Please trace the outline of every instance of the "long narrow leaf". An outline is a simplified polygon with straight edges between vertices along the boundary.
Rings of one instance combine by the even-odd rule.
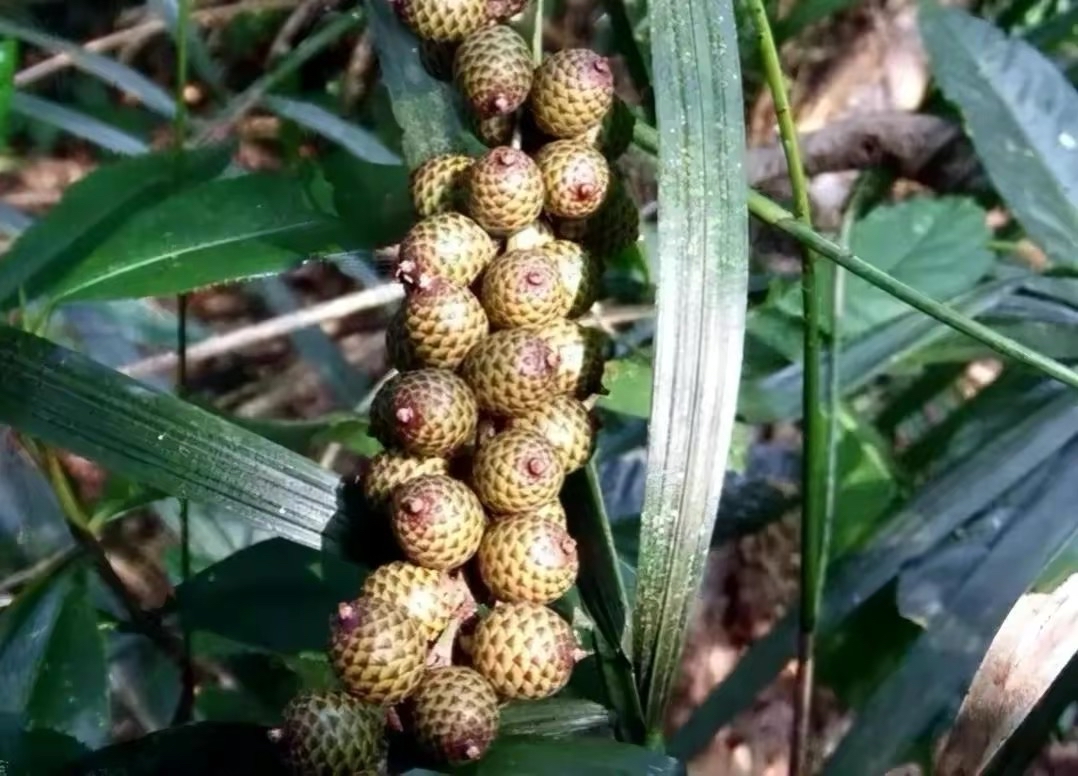
[[[66,54],[75,66],[136,97],[151,110],[171,119],[176,114],[176,105],[170,96],[155,83],[132,68],[119,62],[87,50],[75,44],[0,17],[0,34],[12,36],[56,54]]]
[[[634,630],[634,656],[649,731],[661,731],[666,707],[675,682],[691,611],[702,576],[719,499],[734,424],[743,345],[748,274],[745,204],[743,104],[732,2],[660,0],[651,6],[652,54],[655,82],[665,85],[655,97],[661,137],[658,164],[660,221],[655,374]]]
[[[119,154],[130,155],[140,154],[149,150],[149,145],[140,139],[88,115],[63,106],[25,93],[18,92],[13,95],[11,106],[13,111],[28,118],[57,128],[74,136],[82,138],[102,148]]]
[[[171,495],[221,505],[257,526],[311,547],[320,546],[320,532],[338,509],[337,477],[307,459],[169,395],[158,392],[46,340],[9,327],[0,327],[0,420],[28,434],[98,462],[111,471]]]
[[[296,123],[336,143],[358,158],[373,164],[386,165],[396,165],[401,163],[399,156],[385,146],[375,134],[343,119],[327,110],[314,104],[269,94],[261,100],[265,105],[280,116]]]

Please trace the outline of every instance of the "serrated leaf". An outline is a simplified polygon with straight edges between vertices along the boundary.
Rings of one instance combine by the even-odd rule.
[[[19,330],[0,325],[0,420],[44,441],[96,461],[110,471],[175,496],[224,507],[251,524],[312,547],[321,545],[320,533],[338,509],[338,478],[309,460],[167,394],[160,393],[69,350]]]
[[[38,294],[115,232],[138,211],[183,188],[211,179],[220,173],[229,161],[230,149],[219,146],[182,153],[166,152],[144,155],[102,167],[68,188],[60,202],[45,216],[28,228],[11,247],[0,265],[0,308],[11,303],[22,286],[30,297]]]
[[[745,141],[742,94],[732,2],[658,0],[650,5],[654,81],[665,86],[655,94],[658,120],[659,263],[654,384],[649,435],[647,486],[643,514],[634,625],[634,661],[649,730],[656,734],[663,728],[666,707],[678,675],[682,648],[704,569],[734,426],[744,333],[748,270],[746,192],[742,174]]]
[[[1068,475],[1078,454],[1078,441],[1072,440],[1061,453],[1043,466],[1052,472],[1032,503],[1027,503],[1021,520],[1012,522],[992,549],[932,619],[927,633],[914,645],[903,664],[860,711],[853,729],[843,738],[824,771],[828,774],[883,773],[940,714],[947,714],[957,695],[966,688],[990,641],[1015,601],[1035,580],[1060,547],[1078,533],[1070,508],[1078,497],[1078,481]]]
[[[115,87],[140,99],[147,108],[171,119],[176,113],[176,105],[170,96],[154,82],[129,66],[87,50],[82,47],[6,19],[0,18],[0,34],[12,36],[56,54],[65,54],[75,67],[92,74]]]
[[[936,298],[950,298],[972,289],[991,267],[994,257],[986,247],[990,237],[985,212],[971,200],[956,198],[916,198],[894,205],[877,208],[855,224],[850,237],[851,250],[905,283]],[[852,339],[908,312],[907,305],[858,277],[848,277],[842,321],[843,337]],[[789,315],[801,315],[801,289],[795,284],[779,301],[780,308]],[[823,288],[830,288],[829,276],[836,270],[830,265],[824,265]]]
[[[369,5],[370,25],[384,83],[391,97],[393,113],[403,132],[403,151],[408,168],[413,168],[435,154],[467,151],[465,133],[457,106],[460,102],[450,86],[434,79],[425,71],[419,59],[417,40],[400,21],[386,0],[372,0]]]
[[[93,143],[102,148],[119,154],[134,155],[144,153],[149,150],[149,145],[139,138],[86,114],[61,105],[17,91],[12,97],[11,107],[14,112],[32,120],[49,125]]]
[[[126,298],[178,293],[211,284],[278,273],[339,247],[342,230],[339,221],[317,210],[309,201],[299,181],[280,175],[259,173],[211,182],[197,186],[133,216],[83,261],[58,280],[49,292],[57,300]]]
[[[1054,260],[1073,265],[1077,260],[1074,247],[1078,239],[1078,94],[1055,65],[1023,40],[1010,38],[991,24],[957,8],[942,8],[933,1],[922,4],[918,22],[936,77],[945,95],[960,108],[973,144],[997,191],[1036,243]]]
[[[193,630],[211,632],[248,645],[273,651],[292,654],[323,649],[326,643],[328,623],[337,603],[357,597],[365,570],[328,554],[281,539],[272,539],[251,546],[207,568],[180,586],[176,592],[178,609],[186,625]]]
[[[89,599],[85,569],[78,561],[72,561],[42,579],[22,593],[0,619],[0,712],[21,715],[24,729],[46,729],[67,735],[92,748],[106,742],[109,731],[109,714],[106,665],[103,640],[98,628],[98,617]]]

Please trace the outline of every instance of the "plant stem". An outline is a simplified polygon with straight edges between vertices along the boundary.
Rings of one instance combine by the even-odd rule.
[[[822,400],[820,309],[817,288],[817,257],[809,247],[803,245],[801,283],[802,288],[804,376],[802,388],[803,420],[801,554],[801,596],[797,694],[791,740],[791,773],[797,776],[807,771],[812,709],[813,671],[818,605],[817,591],[821,585],[823,560],[821,556],[822,537],[825,531],[829,452],[828,423]],[[765,77],[774,103],[778,127],[793,195],[795,217],[808,228],[812,229],[807,180],[801,158],[796,127],[790,106],[779,55],[763,0],[749,0],[748,9],[757,32],[757,40]]]
[[[533,64],[537,66],[541,64],[543,58],[544,8],[544,4],[543,0],[535,0],[534,5],[534,22],[532,38],[532,54]]]
[[[1035,369],[1073,388],[1078,388],[1078,374],[1060,362],[1042,355],[974,320],[902,282],[796,220],[792,213],[758,192],[749,191],[748,206],[751,213],[764,222],[784,232],[872,285],[946,325],[986,345],[998,353]]]

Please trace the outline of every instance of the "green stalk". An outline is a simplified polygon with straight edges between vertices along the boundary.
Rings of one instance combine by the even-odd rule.
[[[820,311],[816,267],[819,259],[809,247],[803,245],[801,283],[802,287],[804,376],[802,389],[803,421],[801,553],[801,598],[797,672],[798,677],[791,744],[792,774],[806,773],[814,668],[815,637],[818,615],[818,590],[822,585],[822,563],[821,550],[826,514],[828,451],[828,428],[822,400]],[[748,9],[754,24],[765,77],[774,103],[780,137],[786,159],[793,196],[795,217],[808,229],[812,229],[807,180],[801,158],[796,127],[790,106],[779,56],[763,0],[749,0]]]
[[[950,307],[909,286],[796,220],[794,215],[762,194],[750,190],[748,197],[749,211],[762,221],[784,232],[865,281],[946,325],[986,345],[998,353],[1035,369],[1073,388],[1078,388],[1078,374],[1060,362],[1042,355],[978,322],[958,313]]]

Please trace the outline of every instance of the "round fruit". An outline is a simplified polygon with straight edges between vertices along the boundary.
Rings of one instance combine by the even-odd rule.
[[[471,117],[472,129],[477,138],[488,147],[504,146],[511,143],[515,127],[516,119],[514,114],[492,116],[488,118]]]
[[[424,287],[413,288],[407,295],[402,305],[401,332],[407,340],[405,347],[417,366],[454,369],[461,363],[471,348],[488,334],[489,328],[487,316],[480,302],[469,289],[456,286],[443,279],[434,279]]]
[[[427,474],[445,474],[448,469],[446,459],[437,457],[427,458],[413,456],[396,450],[386,450],[366,460],[360,478],[362,492],[371,506],[378,508],[386,506],[393,490],[397,487],[419,476]]]
[[[564,394],[583,399],[593,394],[605,393],[602,382],[609,339],[601,330],[582,326],[572,321],[559,320],[535,331],[558,356],[557,393]]]
[[[362,597],[350,602],[340,604],[331,624],[329,659],[344,688],[352,695],[366,702],[392,706],[410,696],[421,680],[425,666],[427,647],[426,641],[418,628],[402,609],[385,602]]]
[[[487,0],[395,0],[398,13],[402,19],[420,39],[436,42],[449,42],[460,41],[472,33],[488,24]]]
[[[460,375],[474,392],[479,406],[485,412],[507,416],[523,413],[538,407],[558,393],[560,377],[559,362],[554,349],[539,334],[519,329],[508,329],[491,334],[472,349],[462,363]]]
[[[497,244],[475,221],[459,213],[448,212],[434,215],[421,221],[412,228],[400,244],[396,273],[397,279],[411,286],[421,286],[436,278],[442,278],[462,287],[469,286],[498,251]]]
[[[488,0],[488,15],[491,20],[497,22],[503,22],[520,13],[526,6],[528,0]]]
[[[531,97],[532,114],[538,127],[547,134],[557,138],[572,138],[601,123],[613,101],[613,76],[608,60],[595,52],[585,49],[566,49],[548,56],[535,72]]]
[[[526,603],[504,603],[496,606],[487,618],[480,623],[474,635],[472,646],[472,658],[476,669],[484,675],[501,697],[509,699],[538,699],[551,696],[562,689],[568,682],[580,651],[571,627],[554,612],[542,605]]]
[[[454,78],[463,96],[477,116],[482,119],[514,113],[526,100],[531,86],[533,68],[528,43],[509,26],[497,25],[480,30],[472,34],[459,46],[454,61]]]
[[[504,514],[491,514],[491,522],[498,522],[520,518],[527,518],[531,517],[552,522],[563,528],[567,528],[567,516],[564,508],[558,500],[552,500],[530,510],[523,512]]]
[[[453,75],[453,63],[458,44],[454,42],[437,42],[426,40],[419,40],[419,56],[421,64],[429,75],[438,80],[446,82],[452,81]]]
[[[427,641],[433,641],[444,631],[453,615],[463,602],[463,591],[459,583],[442,571],[420,567],[403,561],[393,561],[374,570],[365,580],[360,594],[374,600],[383,601],[404,610],[420,630]]]
[[[575,140],[558,140],[545,145],[537,154],[535,160],[543,177],[545,192],[545,210],[555,216],[574,219],[587,217],[596,211],[604,201],[609,184],[610,172],[606,160],[598,150]]]
[[[440,761],[453,765],[481,759],[495,738],[499,723],[498,699],[488,681],[478,672],[466,667],[450,666],[428,671],[414,697],[413,715],[414,731],[420,745]]]
[[[497,328],[509,328],[527,326],[541,326],[564,316],[568,311],[571,300],[564,287],[558,265],[541,249],[511,251],[493,260],[483,275],[481,292],[482,306],[486,310],[492,325]]]
[[[371,409],[371,434],[386,447],[397,447],[413,455],[429,457],[450,455],[474,439],[478,414],[475,396],[464,381],[451,371],[439,369],[421,369],[396,375],[385,383],[375,396]]]
[[[588,221],[582,241],[589,251],[601,258],[610,257],[635,243],[638,239],[640,222],[639,211],[623,184],[614,179],[603,205]]]
[[[502,146],[490,150],[475,163],[470,173],[467,203],[469,212],[477,223],[493,235],[507,235],[524,228],[536,220],[542,210],[544,198],[542,177],[534,161],[522,151],[506,146]]]
[[[506,241],[506,252],[538,248],[548,244],[555,240],[555,236],[551,226],[546,220],[540,219],[509,237]]]
[[[475,493],[460,481],[444,475],[431,475],[414,479],[394,491],[390,512],[393,532],[402,550],[411,561],[426,568],[446,571],[460,566],[474,555],[481,540],[486,521],[482,506]]]
[[[532,509],[557,498],[564,479],[563,469],[556,449],[545,439],[534,432],[523,430],[508,430],[497,435],[477,450],[473,460],[472,483],[476,494],[485,506],[497,513],[513,513]]]
[[[513,602],[549,603],[561,597],[575,582],[579,565],[576,544],[563,527],[556,523],[533,517],[519,517],[494,523],[484,536],[478,552],[478,560],[481,577],[495,598],[502,601]]]
[[[474,162],[470,157],[454,154],[442,154],[430,158],[413,171],[410,177],[410,191],[417,214],[423,219],[440,213],[454,211],[463,207],[468,172]]]
[[[570,396],[560,395],[542,406],[524,415],[509,419],[508,428],[530,430],[545,438],[556,450],[565,472],[569,473],[585,465],[591,455],[595,440],[595,423],[587,408],[579,401]]]
[[[384,735],[385,709],[365,703],[343,692],[318,693],[303,693],[294,697],[284,708],[282,726],[270,731],[270,738],[284,747],[286,761],[291,772],[297,776],[313,774],[340,776],[374,775],[383,772],[388,749]]]
[[[602,268],[599,261],[578,244],[567,240],[555,240],[542,246],[543,251],[555,259],[559,269],[563,286],[571,298],[571,306],[566,317],[574,318],[585,314],[599,297]]]

